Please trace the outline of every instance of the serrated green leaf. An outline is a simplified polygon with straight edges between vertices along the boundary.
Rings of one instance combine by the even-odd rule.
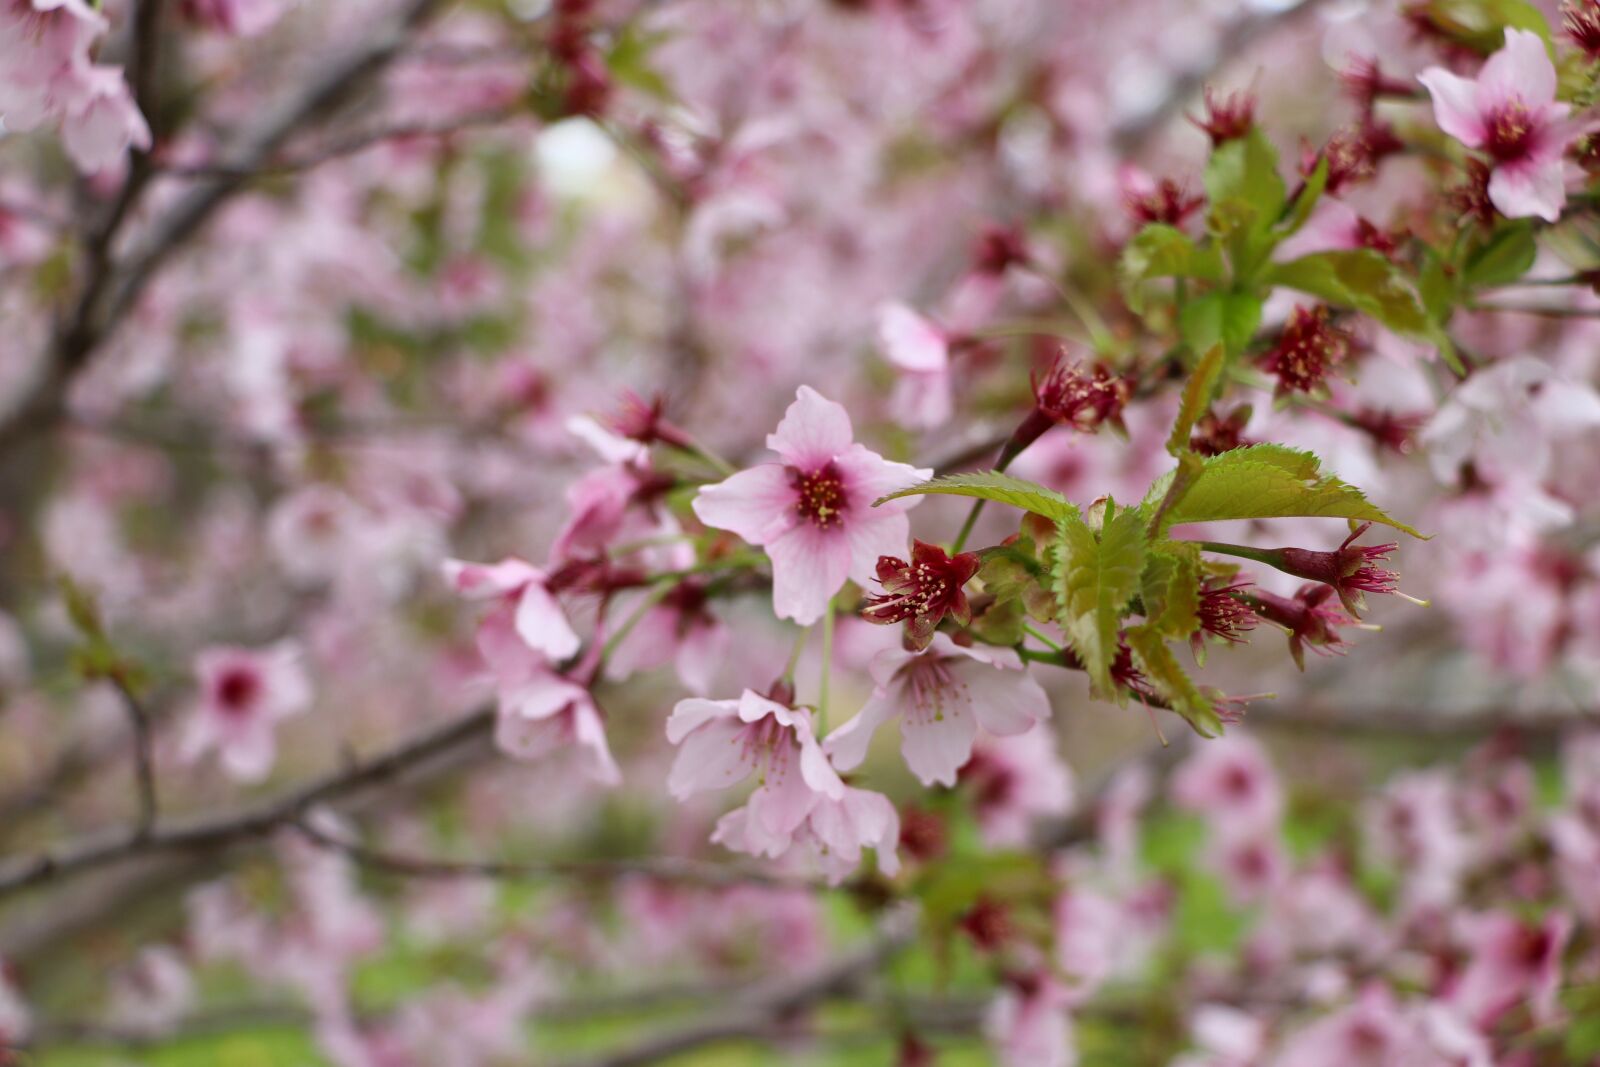
[[[986,471],[946,475],[887,495],[874,502],[874,507],[890,500],[917,495],[953,495],[986,500],[1009,505],[1055,520],[1080,517],[1079,509],[1058,492],[1036,483],[1018,479],[997,471]]]
[[[1225,353],[1221,344],[1213,344],[1204,354],[1191,372],[1183,392],[1179,412],[1166,446],[1169,453],[1175,456],[1188,450],[1194,426],[1208,408],[1225,364]]]
[[[1217,290],[1203,295],[1187,303],[1180,316],[1179,325],[1184,341],[1193,352],[1206,352],[1220,342],[1230,354],[1238,355],[1249,344],[1261,322],[1262,301],[1256,295]]]
[[[1220,253],[1213,245],[1198,246],[1187,234],[1169,225],[1157,223],[1145,226],[1125,246],[1120,263],[1124,278],[1132,283],[1160,277],[1185,277],[1211,281],[1222,280],[1224,267]]]
[[[1142,625],[1129,628],[1125,635],[1137,662],[1146,677],[1198,734],[1209,739],[1223,734],[1223,723],[1216,713],[1211,699],[1193,682],[1156,629]]]
[[[1469,255],[1463,267],[1463,276],[1467,284],[1474,287],[1490,287],[1510,284],[1522,278],[1532,266],[1537,254],[1537,245],[1532,226],[1527,220],[1517,220],[1502,225],[1484,244]]]
[[[1317,253],[1272,266],[1264,276],[1267,283],[1308,293],[1328,303],[1367,314],[1395,332],[1413,338],[1430,337],[1430,323],[1419,299],[1397,266],[1380,254],[1370,249],[1352,249]]]
[[[1106,516],[1099,537],[1079,518],[1064,519],[1057,525],[1060,536],[1054,575],[1054,588],[1061,613],[1058,619],[1089,675],[1094,692],[1108,698],[1115,692],[1109,672],[1118,650],[1118,632],[1129,601],[1138,592],[1144,565],[1146,541],[1141,513],[1136,509],[1117,510],[1108,500]]]
[[[1198,522],[1283,517],[1334,517],[1385,524],[1417,537],[1424,536],[1412,527],[1391,517],[1366,499],[1361,491],[1334,476],[1322,473],[1319,459],[1313,454],[1274,444],[1259,444],[1236,449],[1206,459],[1199,477],[1177,503],[1167,508],[1155,525],[1157,535],[1174,525]],[[1157,486],[1153,486],[1143,508],[1149,508]]]
[[[1146,625],[1165,637],[1186,640],[1198,627],[1199,590],[1201,581],[1199,553],[1195,546],[1183,543],[1165,542],[1150,547],[1141,581],[1141,596],[1145,611]]]

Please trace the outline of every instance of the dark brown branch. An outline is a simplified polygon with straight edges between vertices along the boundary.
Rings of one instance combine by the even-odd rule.
[[[161,853],[193,853],[217,851],[295,823],[314,807],[346,799],[487,735],[494,720],[493,708],[484,708],[410,738],[378,755],[326,775],[276,797],[228,814],[167,821],[141,834],[137,828],[91,836],[0,866],[0,897],[107,866]]]
[[[147,837],[156,823],[158,811],[158,799],[154,771],[152,743],[152,720],[142,702],[126,679],[113,671],[111,681],[120,694],[127,711],[133,736],[134,761],[138,792],[138,814],[134,829],[136,836]]]
[[[362,866],[409,878],[430,879],[479,879],[514,880],[562,877],[609,879],[640,875],[661,881],[690,883],[704,886],[764,885],[795,888],[825,888],[821,883],[789,877],[743,865],[706,862],[670,856],[623,858],[586,858],[539,861],[457,860],[382,851],[321,830],[312,821],[302,820],[295,825],[313,843],[344,853]]]
[[[850,993],[897,954],[910,941],[916,927],[913,914],[900,911],[888,917],[870,945],[808,974],[755,987],[743,998],[732,998],[735,1005],[706,1019],[646,1037],[627,1047],[570,1063],[566,1067],[638,1067],[724,1041],[765,1036],[776,1025],[835,996]]]

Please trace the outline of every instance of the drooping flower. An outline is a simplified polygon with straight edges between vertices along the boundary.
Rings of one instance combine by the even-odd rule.
[[[1568,121],[1570,105],[1556,102],[1557,76],[1542,38],[1529,30],[1506,29],[1504,47],[1487,60],[1476,79],[1463,78],[1437,66],[1424,71],[1418,78],[1432,95],[1436,120],[1444,131],[1468,147],[1485,153],[1493,163],[1488,192],[1494,206],[1509,218],[1537,216],[1554,223],[1566,203],[1563,154],[1578,130]]]
[[[904,304],[890,303],[878,308],[878,341],[884,356],[899,372],[889,403],[890,414],[906,427],[922,429],[936,428],[946,423],[954,412],[950,359],[951,339],[945,331]]]
[[[1226,583],[1214,578],[1207,578],[1202,584],[1196,612],[1200,625],[1190,641],[1198,656],[1203,648],[1204,639],[1207,635],[1227,643],[1241,643],[1246,640],[1245,635],[1257,625],[1258,617],[1238,595],[1252,584],[1243,580]]]
[[[1367,522],[1354,529],[1336,550],[1326,551],[1287,548],[1277,549],[1275,566],[1294,576],[1324,583],[1335,590],[1346,610],[1354,617],[1365,607],[1364,593],[1397,594],[1398,573],[1379,567],[1400,546],[1392,542],[1377,545],[1353,546],[1353,542],[1365,533],[1373,523]]]
[[[1291,599],[1259,589],[1239,595],[1259,616],[1287,630],[1291,655],[1299,668],[1304,671],[1304,649],[1308,647],[1322,655],[1341,655],[1347,648],[1338,628],[1357,624],[1357,620],[1326,604],[1336,591],[1330,586],[1319,582],[1302,586]]]
[[[864,847],[874,849],[878,869],[885,877],[893,877],[900,869],[897,847],[900,839],[900,819],[892,803],[882,794],[846,785],[842,796],[835,798],[825,794],[817,798],[798,839],[811,849],[829,882],[837,885],[858,868]]]
[[[195,667],[201,697],[180,744],[183,759],[190,762],[215,749],[226,771],[237,780],[251,783],[265,778],[276,759],[275,732],[279,721],[303,713],[311,704],[311,690],[300,661],[300,650],[293,643],[283,642],[263,650],[218,646],[203,650],[196,658]]]
[[[1019,735],[1050,716],[1049,701],[1042,687],[1029,675],[1014,651],[1000,647],[962,647],[938,632],[921,653],[891,648],[877,654],[868,667],[876,685],[871,698],[856,716],[829,734],[824,746],[838,768],[848,771],[863,762],[874,731],[894,716],[901,717],[902,751],[909,767],[925,785],[954,785],[958,771],[970,758],[979,727],[996,736]]]
[[[773,567],[773,598],[776,615],[806,626],[818,621],[847,579],[867,586],[880,556],[902,554],[910,530],[906,511],[917,499],[890,501],[875,509],[874,500],[931,477],[932,471],[886,460],[852,440],[852,428],[846,409],[803,385],[774,433],[766,439],[779,461],[761,464],[701,490],[693,505],[696,515],[709,526],[732,531],[750,543],[765,548]]]
[[[562,748],[574,748],[579,756],[586,774],[601,785],[616,785],[622,778],[608,746],[602,715],[588,688],[552,668],[548,659],[526,643],[508,611],[496,611],[480,622],[476,644],[492,675],[497,696],[496,745],[513,758],[531,761],[541,759]],[[588,665],[580,662],[579,671]]]
[[[1322,386],[1328,374],[1344,360],[1348,352],[1349,334],[1330,323],[1328,309],[1323,305],[1310,308],[1297,306],[1293,309],[1275,345],[1268,353],[1263,363],[1264,369],[1278,379],[1277,393],[1281,395],[1313,392]]]
[[[971,610],[963,587],[977,572],[981,561],[975,553],[959,553],[952,558],[939,546],[915,540],[910,561],[890,556],[880,557],[877,566],[877,577],[884,590],[883,594],[870,597],[861,617],[869,622],[886,625],[906,622],[906,642],[911,649],[926,648],[940,621],[947,615],[964,625],[971,621]]]
[[[681,800],[700,792],[728,788],[758,773],[760,781],[744,807],[723,816],[712,839],[740,851],[776,858],[790,849],[794,836],[822,798],[844,802],[847,789],[815,739],[808,710],[792,708],[746,689],[738,700],[686,699],[677,703],[666,725],[667,739],[680,748],[667,782],[670,794]]]
[[[578,652],[580,641],[548,586],[545,572],[518,558],[508,557],[497,564],[489,565],[447,559],[444,565],[445,578],[466,599],[497,601],[490,618],[502,616],[526,646],[558,662]]]

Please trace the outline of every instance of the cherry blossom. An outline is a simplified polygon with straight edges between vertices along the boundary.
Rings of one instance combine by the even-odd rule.
[[[868,585],[879,556],[902,554],[910,531],[905,511],[917,500],[890,501],[874,509],[874,500],[932,476],[931,471],[891,462],[853,442],[851,422],[844,408],[803,385],[774,433],[767,437],[767,447],[778,454],[779,462],[761,464],[701,490],[694,503],[695,514],[709,526],[730,530],[750,543],[766,548],[774,571],[773,605],[777,615],[807,626],[817,621],[847,579]]]
[[[182,739],[183,757],[191,762],[215,750],[226,772],[240,781],[255,782],[270,774],[277,755],[276,733],[279,722],[308,711],[313,694],[302,664],[302,653],[294,643],[284,642],[261,651],[231,646],[210,647],[197,655],[194,666],[200,697]]]
[[[1005,649],[962,647],[943,634],[935,634],[929,646],[921,652],[890,649],[879,653],[869,667],[875,686],[871,698],[856,716],[829,734],[824,747],[838,768],[849,771],[862,763],[875,730],[894,717],[901,717],[902,752],[909,767],[925,785],[955,785],[957,772],[971,757],[980,726],[992,736],[1022,734],[1050,716],[1050,703],[1042,687],[1029,675],[1015,653]]]

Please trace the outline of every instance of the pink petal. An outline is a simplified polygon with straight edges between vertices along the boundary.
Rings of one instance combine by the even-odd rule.
[[[1536,216],[1548,222],[1557,221],[1566,202],[1564,164],[1559,160],[1541,165],[1532,161],[1498,166],[1491,176],[1488,189],[1490,199],[1496,208],[1509,218]]]
[[[927,468],[916,468],[908,464],[889,461],[862,445],[856,444],[838,453],[834,461],[848,497],[848,508],[858,516],[869,513],[873,502],[881,497],[930,479],[934,472]],[[921,497],[912,497],[890,502],[874,510],[878,513],[889,511],[903,511],[920,503]]]
[[[578,746],[586,774],[597,783],[606,786],[615,786],[621,783],[621,773],[610,751],[602,720],[591,703],[585,702],[575,707],[573,726],[574,742]]]
[[[1047,695],[1040,684],[1024,671],[1004,671],[972,661],[952,665],[952,674],[967,687],[978,723],[989,733],[999,737],[1025,733],[1037,723],[1049,718],[1051,710]]]
[[[587,701],[588,695],[586,690],[562,676],[546,671],[539,671],[522,684],[503,689],[500,695],[501,714],[528,720],[546,719],[554,716],[573,703]]]
[[[689,691],[699,694],[708,692],[719,668],[727,657],[731,637],[730,630],[719,621],[702,622],[693,623],[680,642],[675,660],[675,666],[679,679]]]
[[[954,402],[951,377],[946,373],[907,373],[896,382],[889,401],[889,410],[892,418],[901,425],[916,429],[934,429],[943,425],[953,416]]]
[[[503,704],[496,721],[495,742],[500,751],[516,759],[529,761],[540,759],[564,745],[567,740],[567,725],[561,717],[529,718],[509,712]]]
[[[822,531],[808,523],[799,525],[766,546],[773,568],[774,581],[773,590],[774,609],[779,618],[790,618],[800,626],[810,626],[822,617],[832,597],[842,588],[852,568],[853,555],[852,542],[842,531]]]
[[[1442,68],[1434,67],[1423,71],[1417,78],[1432,95],[1436,122],[1442,130],[1469,147],[1478,148],[1485,139],[1486,133],[1478,106],[1476,83],[1458,76]]]
[[[887,555],[903,558],[908,556],[909,518],[901,511],[892,511],[882,508],[848,518],[844,532],[848,555],[847,575],[864,588],[870,588],[876,573],[876,563],[880,556]]]
[[[744,741],[745,727],[735,720],[717,719],[707,723],[684,738],[668,778],[668,789],[673,797],[682,800],[697,793],[727,788],[747,778],[756,766],[754,752]]]
[[[509,556],[496,564],[480,564],[454,559],[446,560],[442,566],[444,577],[457,593],[470,599],[485,599],[510,593],[533,581],[542,580],[542,572],[521,559]]]
[[[880,345],[888,361],[903,370],[923,373],[942,372],[947,368],[949,362],[947,341],[943,334],[924,318],[903,304],[891,303],[878,308],[878,333]]]
[[[611,681],[621,681],[638,672],[657,668],[671,659],[678,643],[678,629],[680,613],[669,606],[659,604],[649,608],[611,652],[605,667],[605,677]],[[620,619],[629,618],[643,594],[628,597],[618,597],[614,606],[615,616]]]
[[[1480,114],[1487,114],[1518,99],[1532,111],[1555,101],[1558,77],[1543,39],[1536,32],[1509,28],[1505,32],[1505,46],[1489,58],[1480,70],[1477,81],[1476,98],[1477,109]]]
[[[805,729],[796,733],[800,751],[800,772],[805,784],[812,790],[836,800],[844,795],[845,786],[807,725]]]
[[[580,646],[580,640],[569,624],[559,604],[541,582],[532,582],[523,588],[516,610],[515,630],[529,647],[548,656],[553,660],[565,659],[576,653]]]
[[[811,789],[797,766],[800,754],[796,745],[785,749],[780,745],[770,761],[765,782],[752,793],[747,804],[750,814],[749,834],[769,854],[778,854],[786,848],[793,834],[809,815],[820,795]]]
[[[233,779],[244,783],[256,783],[266,778],[275,762],[276,750],[274,734],[269,725],[263,722],[250,729],[238,733],[221,746],[219,754],[224,768]]]
[[[797,398],[790,406],[775,431],[766,438],[768,447],[779,454],[785,463],[805,471],[813,470],[827,463],[851,445],[853,433],[848,414],[843,406],[823,397],[809,386],[801,386],[797,392]]]
[[[1287,262],[1300,257],[1326,251],[1345,250],[1360,247],[1360,216],[1346,204],[1330,197],[1323,197],[1317,204],[1310,216],[1298,231],[1280,244],[1273,254],[1274,261]]]
[[[692,732],[707,724],[720,719],[737,720],[739,702],[732,700],[715,701],[698,698],[691,698],[678,701],[666,724],[666,735],[669,743],[676,745],[680,743]]]
[[[953,787],[958,770],[968,762],[977,733],[977,723],[970,707],[964,699],[951,692],[936,716],[902,715],[902,752],[908,766],[924,785],[940,784]]]
[[[830,732],[823,743],[823,748],[831,758],[835,767],[843,771],[849,771],[859,766],[865,758],[876,730],[894,716],[897,708],[880,687],[854,717]]]
[[[702,488],[693,502],[693,511],[706,526],[731,531],[753,545],[763,546],[793,528],[798,518],[796,492],[786,468],[779,464],[762,464],[731,476],[722,482]]]

